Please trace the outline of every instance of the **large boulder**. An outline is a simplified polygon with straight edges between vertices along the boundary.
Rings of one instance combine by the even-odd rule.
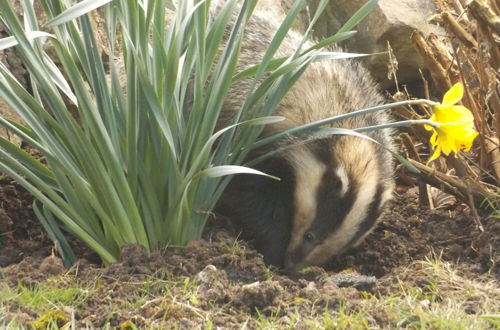
[[[412,44],[411,36],[415,30],[420,31],[424,36],[428,36],[431,32],[438,32],[438,27],[428,24],[428,20],[435,12],[435,7],[432,0],[380,0],[374,9],[355,29],[359,32],[344,44],[346,49],[353,52],[366,53],[383,52],[387,50],[388,41],[399,64],[398,78],[399,82],[408,82],[419,79],[419,69],[425,65]],[[319,20],[315,28],[315,36],[320,39],[333,34],[362,6],[368,1],[366,0],[331,0],[323,15]],[[388,57],[381,55],[371,57],[365,60],[365,64],[370,70],[375,78],[385,87],[393,86],[393,82],[387,80],[387,69]],[[310,0],[309,5],[309,10],[302,15],[301,21],[298,25],[303,28],[307,25],[308,17],[314,13],[319,0]],[[282,5],[286,11],[295,0],[282,0]]]

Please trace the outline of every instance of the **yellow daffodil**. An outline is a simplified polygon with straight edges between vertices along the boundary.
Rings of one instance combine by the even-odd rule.
[[[470,150],[474,139],[478,134],[474,127],[474,119],[472,113],[466,107],[459,105],[454,105],[462,99],[464,90],[462,83],[456,83],[452,88],[445,93],[442,103],[435,105],[433,109],[433,113],[429,120],[435,123],[433,126],[425,125],[425,129],[434,131],[430,139],[430,143],[435,150],[429,161],[432,161],[439,157],[441,153],[448,155],[453,151],[455,154],[462,149],[466,151]]]

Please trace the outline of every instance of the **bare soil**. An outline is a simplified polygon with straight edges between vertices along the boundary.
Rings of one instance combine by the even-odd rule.
[[[62,262],[53,252],[52,245],[32,212],[30,195],[8,178],[3,177],[0,182],[0,285],[6,285],[15,290],[20,287],[33,287],[42,283],[64,286],[64,282],[51,283],[53,275],[69,276],[77,282],[92,286],[92,294],[86,297],[76,310],[61,312],[73,315],[76,326],[100,327],[106,324],[130,328],[127,321],[140,328],[158,321],[183,328],[189,328],[205,323],[209,312],[211,326],[229,328],[240,327],[252,317],[259,319],[260,315],[293,321],[297,312],[323,314],[326,308],[335,309],[348,300],[351,304],[363,299],[367,292],[374,294],[394,292],[404,270],[415,262],[436,255],[457,265],[465,277],[475,277],[488,272],[499,281],[500,220],[486,217],[481,220],[485,230],[479,231],[463,205],[454,205],[450,208],[441,210],[428,210],[419,208],[415,189],[400,188],[400,195],[396,197],[383,221],[361,246],[337,258],[324,268],[313,267],[292,278],[276,269],[270,269],[264,264],[261,256],[246,243],[236,241],[237,234],[220,219],[209,225],[203,239],[192,242],[183,248],[169,249],[148,256],[140,246],[124,245],[120,262],[104,267],[100,265],[97,256],[79,244],[74,242],[79,259],[78,263],[69,270],[64,269]],[[7,320],[15,318],[29,324],[40,317],[36,311],[19,306],[10,310]],[[374,310],[373,320],[380,328],[389,327],[393,322],[387,314],[378,315]],[[137,285],[152,284],[138,294]],[[178,288],[179,278],[184,285]],[[418,283],[417,278],[407,279]]]

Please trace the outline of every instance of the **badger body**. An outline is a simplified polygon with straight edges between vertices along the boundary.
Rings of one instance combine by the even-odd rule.
[[[307,136],[302,136],[278,141],[260,150],[253,151],[250,158],[285,145],[294,146],[255,167],[282,180],[278,181],[269,178],[250,175],[236,175],[222,197],[222,208],[241,228],[244,238],[252,241],[257,250],[263,254],[266,262],[293,271],[312,265],[320,265],[349,248],[358,245],[374,227],[391,195],[392,187],[393,160],[388,152],[373,142],[354,136],[334,136],[321,138],[308,143],[301,143]],[[262,134],[269,135],[314,121],[380,104],[383,100],[370,76],[359,63],[349,60],[312,62],[275,110],[273,114],[285,117],[284,121],[266,126]],[[268,46],[284,15],[268,1],[261,0],[246,29],[238,70],[243,70],[258,63]],[[225,103],[220,126],[226,125],[238,110],[248,90],[249,82],[244,80],[232,88]],[[385,123],[389,120],[386,113],[378,112],[350,118],[336,123],[335,127],[351,129]],[[295,31],[290,31],[279,50],[277,56],[288,56],[294,52],[303,36]],[[393,145],[390,132],[378,130],[367,134],[389,148]]]

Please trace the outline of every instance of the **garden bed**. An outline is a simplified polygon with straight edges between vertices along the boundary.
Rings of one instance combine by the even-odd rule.
[[[236,239],[237,235],[220,216],[210,223],[202,240],[192,242],[183,248],[170,248],[148,256],[140,246],[126,245],[119,263],[103,267],[96,256],[76,241],[71,240],[80,259],[69,271],[63,268],[61,260],[55,255],[51,244],[31,211],[31,197],[8,178],[2,178],[0,196],[3,209],[0,219],[0,261],[3,273],[0,283],[0,323],[11,326],[28,325],[44,328],[48,325],[67,325],[98,327],[107,325],[128,328],[149,326],[156,327],[206,328],[273,327],[295,326],[301,328],[330,326],[347,328],[368,326],[373,328],[414,327],[493,327],[498,320],[488,315],[499,310],[500,297],[498,256],[500,232],[500,222],[493,218],[483,218],[484,233],[479,231],[463,205],[456,204],[446,209],[428,210],[419,207],[415,189],[402,188],[381,223],[361,246],[335,259],[325,269],[313,267],[292,278],[276,269],[266,267],[260,255],[247,244]]]

